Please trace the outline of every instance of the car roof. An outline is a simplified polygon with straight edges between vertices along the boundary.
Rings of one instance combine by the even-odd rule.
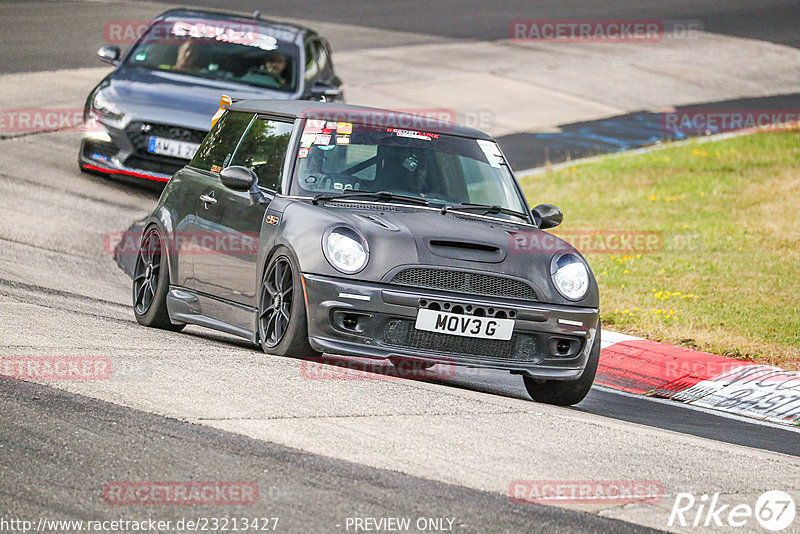
[[[228,109],[235,111],[243,111],[284,116],[294,118],[321,119],[340,122],[349,122],[368,126],[385,127],[445,134],[478,139],[492,140],[491,136],[481,131],[432,117],[378,108],[336,103],[300,100],[254,99],[234,102]],[[444,112],[448,111],[436,109],[431,111]]]
[[[175,8],[166,11],[157,16],[153,21],[160,21],[176,19],[189,19],[208,20],[233,21],[241,23],[244,25],[256,25],[260,28],[282,33],[284,34],[280,40],[292,42],[306,34],[316,34],[315,30],[299,25],[245,15],[244,14],[206,9],[182,8]]]

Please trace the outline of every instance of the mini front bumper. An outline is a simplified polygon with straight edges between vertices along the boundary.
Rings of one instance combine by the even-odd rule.
[[[499,298],[475,297],[449,292],[370,283],[306,274],[303,278],[303,288],[306,301],[310,345],[316,350],[336,354],[372,358],[404,357],[441,363],[506,370],[538,378],[570,380],[579,378],[583,372],[596,336],[599,317],[599,309],[524,302]],[[437,307],[443,310],[473,310],[515,318],[513,338],[508,341],[480,339],[416,330],[414,326],[418,312],[421,307]]]

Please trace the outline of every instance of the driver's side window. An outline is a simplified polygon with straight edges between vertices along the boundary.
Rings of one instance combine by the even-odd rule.
[[[287,149],[293,128],[293,123],[284,122],[262,118],[257,118],[250,126],[248,130],[244,135],[229,165],[239,165],[249,168],[255,172],[258,177],[258,185],[268,190],[278,191],[285,161]]]

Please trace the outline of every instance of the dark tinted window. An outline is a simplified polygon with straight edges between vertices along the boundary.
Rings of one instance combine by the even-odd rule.
[[[245,112],[235,112],[227,111],[218,121],[206,137],[189,165],[200,169],[213,172],[219,172],[230,163],[230,160],[243,133],[252,119],[253,114]]]
[[[260,118],[253,122],[249,129],[245,134],[230,164],[248,167],[258,175],[258,182],[260,186],[270,190],[277,191],[279,185],[289,141],[293,128],[293,124]]]
[[[367,126],[355,123],[308,119],[300,139],[291,194],[305,196],[349,191],[388,192],[408,195],[427,200],[433,205],[448,205],[470,203],[497,205],[520,213],[520,217],[502,214],[500,218],[515,217],[527,220],[524,202],[495,141],[471,139],[446,134],[403,129]]]

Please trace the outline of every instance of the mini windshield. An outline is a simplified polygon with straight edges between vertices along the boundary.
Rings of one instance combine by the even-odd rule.
[[[466,138],[450,135],[391,128],[370,127],[346,122],[332,122],[308,119],[303,133],[292,185],[292,195],[312,196],[361,191],[384,192],[424,199],[434,206],[458,206],[464,204],[478,204],[499,207],[521,213],[522,217],[506,214],[494,215],[502,218],[527,219],[524,205],[513,179],[494,142]]]
[[[292,44],[278,40],[265,29],[254,24],[244,24],[217,20],[211,21],[179,21],[172,20],[158,22],[151,26],[143,38],[128,57],[127,65],[159,70],[171,71],[192,76],[241,83],[259,87],[289,92],[293,92],[296,88],[298,48]]]

